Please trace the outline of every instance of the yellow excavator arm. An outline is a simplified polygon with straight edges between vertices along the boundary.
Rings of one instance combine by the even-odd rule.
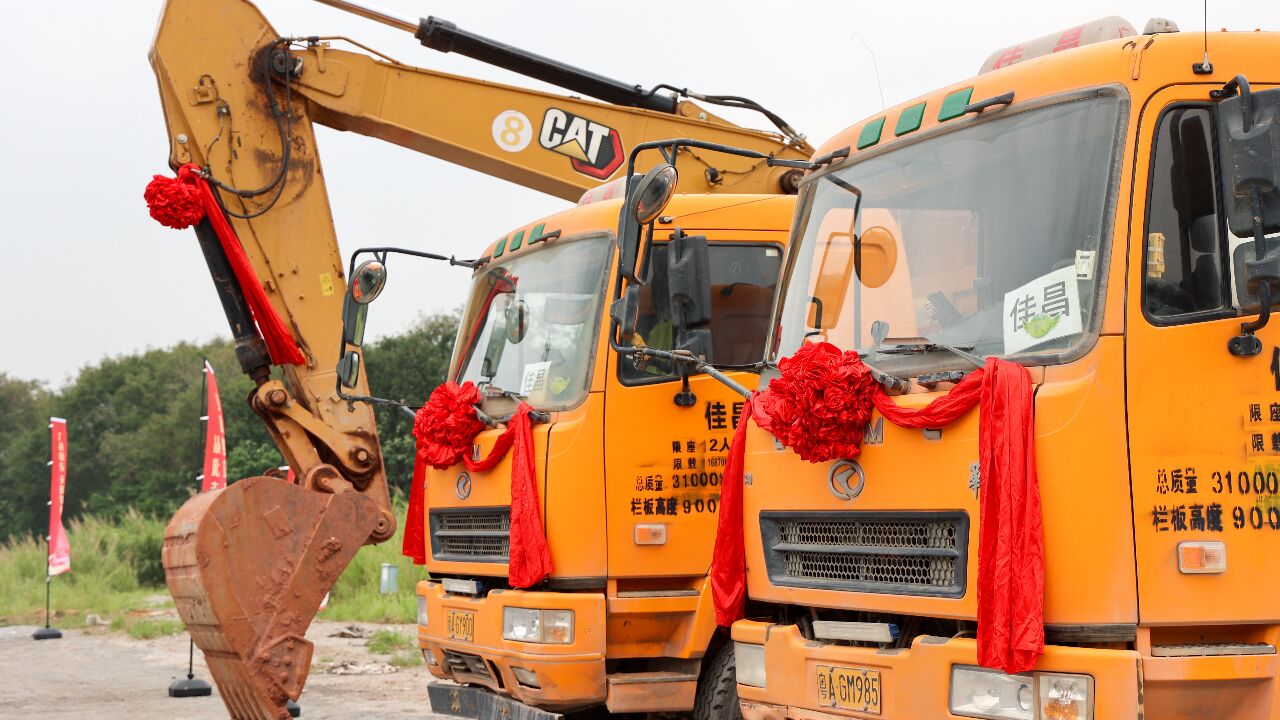
[[[367,134],[569,200],[625,173],[627,148],[652,140],[690,136],[796,160],[806,160],[813,151],[787,124],[741,97],[703,96],[708,102],[760,109],[782,132],[765,132],[737,127],[673,93],[644,91],[461,31],[432,17],[415,24],[340,0],[326,2],[415,33],[429,48],[463,53],[606,100],[599,102],[545,93],[410,67],[345,38],[282,38],[247,0],[167,0],[150,54],[166,118],[172,167],[195,163],[213,187],[268,298],[303,352],[305,365],[284,365],[277,377],[225,255],[207,221],[196,232],[234,336],[240,365],[258,383],[249,400],[301,480],[301,488],[272,477],[251,478],[187,502],[168,527],[164,555],[167,579],[180,613],[207,659],[232,717],[283,718],[285,700],[300,693],[311,663],[305,632],[323,597],[361,544],[387,540],[396,530],[372,406],[339,397],[335,368],[344,349],[341,318],[347,279],[331,216],[312,123]],[[685,152],[676,159],[682,192],[793,193],[799,172],[733,156],[706,160]],[[363,49],[364,53],[332,48],[338,40]],[[352,393],[369,395],[363,373]]]

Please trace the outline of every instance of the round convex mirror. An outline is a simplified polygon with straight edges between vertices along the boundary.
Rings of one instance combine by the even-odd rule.
[[[352,299],[358,304],[366,305],[372,302],[380,293],[385,285],[387,277],[385,265],[377,260],[367,260],[357,267],[352,278],[350,290]]]
[[[668,164],[661,164],[649,170],[637,184],[632,197],[632,216],[640,225],[644,225],[656,219],[666,206],[675,191],[678,176],[675,166]]]
[[[529,316],[529,309],[527,303],[523,300],[518,300],[508,305],[504,312],[506,340],[512,344],[518,344],[523,340],[528,330]]]

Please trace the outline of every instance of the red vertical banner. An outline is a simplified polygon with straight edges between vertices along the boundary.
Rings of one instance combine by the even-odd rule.
[[[70,570],[70,556],[69,543],[62,521],[62,515],[67,474],[67,434],[66,419],[50,417],[51,439],[51,490],[50,495],[48,575],[56,575]]]
[[[205,360],[204,367],[205,381],[207,394],[206,409],[206,429],[204,461],[202,477],[202,492],[224,488],[227,484],[226,449],[226,440],[223,414],[215,374],[210,364]]]

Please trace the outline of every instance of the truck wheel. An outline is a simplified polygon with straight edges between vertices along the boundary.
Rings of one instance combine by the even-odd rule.
[[[736,684],[734,649],[732,641],[723,644],[705,667],[700,678],[696,693],[693,720],[741,720],[742,716]]]

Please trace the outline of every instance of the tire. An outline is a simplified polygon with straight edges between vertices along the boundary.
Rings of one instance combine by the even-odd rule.
[[[732,642],[725,642],[715,653],[704,668],[697,687],[693,715],[694,720],[741,720],[742,716],[737,689],[735,668],[734,647]]]

